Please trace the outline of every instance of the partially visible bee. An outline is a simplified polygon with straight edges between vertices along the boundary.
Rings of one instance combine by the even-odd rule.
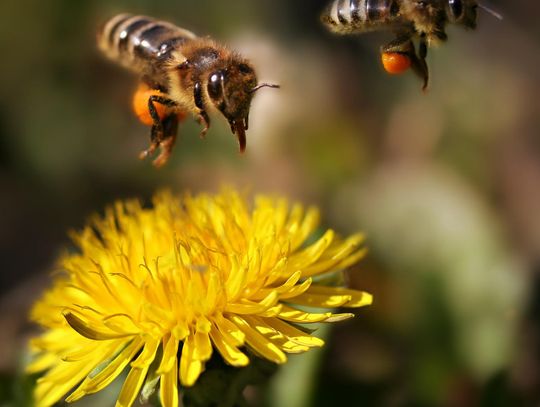
[[[500,18],[496,13],[478,4],[476,0],[333,0],[322,15],[321,19],[331,32],[342,34],[354,34],[372,31],[391,30],[396,34],[396,38],[381,48],[382,60],[385,69],[390,73],[402,73],[410,67],[423,81],[423,90],[427,88],[429,77],[429,71],[425,60],[429,46],[448,40],[445,30],[447,24],[453,24],[462,26],[468,29],[476,28],[477,11],[478,5]],[[418,39],[419,43],[417,52],[413,39]]]
[[[149,17],[120,14],[108,20],[98,34],[98,45],[107,57],[140,75],[141,83],[133,99],[133,107],[140,120],[151,127],[151,142],[149,148],[140,154],[141,159],[151,155],[158,147],[162,150],[153,163],[158,168],[167,162],[175,142],[179,122],[189,113],[193,114],[203,126],[200,137],[204,137],[210,126],[209,109],[216,109],[227,119],[232,131],[237,137],[241,152],[245,151],[250,105],[254,93],[261,88],[279,86],[265,83],[259,84],[252,64],[242,56],[209,38],[201,38],[186,30],[164,21],[159,21]]]

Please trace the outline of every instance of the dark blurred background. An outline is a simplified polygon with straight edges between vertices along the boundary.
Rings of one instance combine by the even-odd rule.
[[[374,293],[375,305],[359,312],[358,318],[321,333],[329,343],[323,350],[294,358],[263,393],[255,391],[256,404],[288,407],[340,405],[395,406],[536,406],[540,404],[540,33],[540,3],[527,0],[494,1],[490,4],[505,16],[502,22],[481,11],[476,32],[449,27],[449,43],[430,51],[431,84],[428,93],[421,93],[421,82],[410,73],[394,78],[383,73],[377,49],[391,34],[379,33],[353,37],[333,37],[319,23],[319,15],[327,0],[201,0],[197,2],[132,0],[119,1],[28,0],[3,2],[0,15],[0,261],[0,406],[21,406],[27,398],[28,384],[22,373],[26,337],[33,329],[26,321],[29,306],[50,282],[49,273],[60,250],[68,244],[67,230],[82,227],[88,216],[116,199],[136,196],[146,199],[158,188],[212,192],[227,183],[256,192],[277,193],[322,207],[324,223],[344,234],[362,230],[368,235],[369,257],[350,273],[350,285]],[[136,83],[128,73],[104,60],[95,49],[95,32],[100,23],[118,12],[142,13],[168,20],[202,35],[210,35],[238,49],[256,65],[260,79],[282,84],[282,90],[262,90],[253,103],[247,153],[241,156],[225,122],[216,117],[206,140],[198,139],[199,126],[190,119],[180,128],[181,136],[168,166],[160,171],[136,157],[148,144],[149,129],[139,124],[130,111],[131,95]],[[98,405],[111,405],[111,400],[101,400]]]

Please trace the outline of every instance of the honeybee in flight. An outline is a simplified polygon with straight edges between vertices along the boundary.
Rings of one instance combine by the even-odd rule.
[[[391,30],[397,35],[393,40],[381,48],[381,55],[383,64],[388,73],[403,73],[410,67],[423,81],[423,90],[427,88],[429,77],[429,71],[426,62],[428,47],[446,41],[447,37],[445,30],[447,24],[454,24],[469,29],[476,28],[477,10],[479,6],[501,19],[498,14],[473,0],[333,0],[323,13],[321,19],[324,24],[330,31],[340,34],[353,34],[374,31]],[[418,39],[418,51],[413,40]]]
[[[160,155],[152,162],[158,168],[167,162],[175,142],[179,122],[190,112],[203,126],[200,137],[204,137],[210,126],[209,110],[217,110],[225,117],[238,140],[241,153],[245,150],[250,107],[254,93],[264,87],[279,87],[271,84],[258,83],[255,71],[251,63],[235,52],[209,38],[201,38],[189,31],[178,27],[170,23],[143,16],[120,14],[107,21],[98,34],[98,46],[107,57],[139,75],[141,83],[133,98],[133,108],[142,123],[151,126],[151,140],[149,148],[139,155],[142,160],[161,148]]]

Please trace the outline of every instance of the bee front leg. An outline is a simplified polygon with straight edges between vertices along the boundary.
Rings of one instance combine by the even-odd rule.
[[[193,90],[193,98],[195,105],[199,111],[199,114],[197,119],[199,124],[201,124],[204,126],[200,134],[200,138],[205,138],[206,134],[210,127],[210,119],[207,113],[205,108],[201,82],[195,82]]]
[[[197,119],[198,123],[204,126],[202,130],[201,129],[200,137],[204,139],[210,127],[210,118],[206,111],[205,110],[201,110]]]

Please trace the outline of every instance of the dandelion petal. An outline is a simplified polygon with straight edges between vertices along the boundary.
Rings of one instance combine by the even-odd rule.
[[[138,395],[146,377],[148,370],[148,366],[142,368],[132,368],[129,373],[125,381],[117,401],[116,403],[116,407],[131,407]]]

